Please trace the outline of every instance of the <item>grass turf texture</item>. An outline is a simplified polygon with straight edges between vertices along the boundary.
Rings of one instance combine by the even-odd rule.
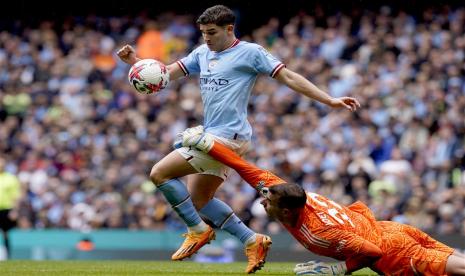
[[[33,276],[40,275],[55,276],[78,275],[171,275],[246,275],[244,271],[247,264],[239,262],[223,264],[206,264],[187,261],[180,262],[164,261],[64,261],[20,261],[15,260],[11,261],[0,262],[0,275],[5,276],[13,276],[19,275],[24,276],[29,275]],[[266,263],[264,268],[254,275],[293,275],[293,270],[295,263],[274,262],[272,263]],[[352,275],[377,275],[368,269],[361,269]]]

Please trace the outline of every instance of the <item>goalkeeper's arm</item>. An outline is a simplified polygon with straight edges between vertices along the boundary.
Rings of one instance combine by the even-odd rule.
[[[182,146],[187,146],[194,147],[208,154],[220,162],[236,170],[241,177],[252,186],[260,192],[262,188],[278,184],[286,183],[282,179],[270,172],[262,169],[242,159],[238,154],[214,139],[212,135],[204,132],[202,126],[195,127],[185,130],[182,134]]]
[[[278,184],[287,183],[277,176],[270,172],[262,169],[248,162],[243,159],[236,153],[227,147],[217,141],[213,141],[213,145],[208,152],[208,154],[220,162],[232,168],[237,171],[240,176],[248,183],[256,189],[260,191],[263,187],[267,187],[272,186]]]
[[[336,258],[345,261],[342,263],[329,263],[319,262],[317,267],[326,271],[350,273],[365,267],[373,267],[375,262],[384,255],[380,247],[350,230],[340,229],[336,227],[332,227],[323,231],[316,232],[312,233],[320,238],[330,241],[334,244],[339,244],[340,247],[334,249],[333,254],[325,254],[325,256]],[[311,270],[312,266],[306,265],[308,273],[316,272],[320,273],[321,272]],[[301,275],[303,268],[300,268]],[[296,269],[297,270],[299,265],[297,264]],[[336,274],[327,274],[330,275],[338,275]]]
[[[294,269],[294,272],[298,275],[314,274],[323,275],[345,275],[363,268],[368,267],[372,268],[377,260],[382,257],[382,252],[380,248],[371,242],[364,240],[359,252],[355,253],[345,261],[341,262],[333,262],[331,263],[319,261],[309,261],[311,262],[297,264]]]

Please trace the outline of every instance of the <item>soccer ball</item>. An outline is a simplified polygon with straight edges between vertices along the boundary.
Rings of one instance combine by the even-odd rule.
[[[140,93],[145,94],[149,94],[160,91],[166,87],[169,83],[169,74],[167,69],[165,65],[157,60],[151,59],[143,59],[133,64],[129,71],[128,75],[129,83]]]

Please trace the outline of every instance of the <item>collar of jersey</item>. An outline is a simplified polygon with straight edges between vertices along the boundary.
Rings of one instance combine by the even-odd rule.
[[[212,52],[216,54],[222,53],[238,45],[240,41],[240,40],[236,38],[230,46],[223,50],[219,52],[213,51]]]

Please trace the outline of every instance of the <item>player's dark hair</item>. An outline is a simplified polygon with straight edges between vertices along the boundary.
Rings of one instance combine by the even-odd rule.
[[[270,187],[269,190],[270,193],[276,196],[277,202],[279,208],[283,208],[294,209],[301,208],[305,205],[306,201],[306,194],[304,189],[300,185],[293,183],[285,183],[283,184],[275,185]]]
[[[219,26],[223,26],[231,24],[234,24],[235,20],[235,15],[233,11],[227,7],[223,5],[215,5],[205,10],[200,16],[197,20],[197,24],[203,24],[201,25],[211,24],[215,24]]]

